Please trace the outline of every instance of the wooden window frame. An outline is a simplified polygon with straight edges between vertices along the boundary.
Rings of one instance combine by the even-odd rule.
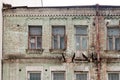
[[[116,50],[115,44],[115,40],[116,38],[120,38],[119,36],[109,36],[107,39],[108,46],[108,50]],[[112,49],[110,49],[109,42],[109,38],[112,38],[112,43],[113,41],[112,46],[113,44]],[[119,45],[119,47],[120,47],[120,46]]]
[[[115,40],[116,38],[120,38],[120,28],[116,26],[115,27],[111,26],[113,27],[109,26],[111,27],[107,27],[107,31],[108,31],[109,28],[114,28],[112,29],[117,28],[119,29],[119,34],[117,35],[109,35],[108,32],[107,33],[107,49],[110,50],[117,50],[115,46]],[[109,42],[109,38],[112,38],[112,43],[113,41],[112,45],[112,49],[110,49]],[[120,46],[119,47],[120,49]]]
[[[52,37],[51,41],[52,45],[51,46],[51,50],[65,50],[66,48],[67,42],[66,37],[68,36],[65,35],[66,31],[65,33],[66,29],[65,31],[65,26],[52,26]],[[53,32],[53,28],[57,27],[55,28],[59,27],[63,27],[64,29],[64,34],[62,35],[63,34],[59,34],[55,35]],[[63,41],[64,45],[64,48],[62,48],[64,49],[60,48],[60,37],[63,37],[64,39],[64,43]],[[54,43],[54,37],[57,36],[57,48],[55,48]]]
[[[41,28],[41,31],[42,31],[42,26],[31,25],[29,26],[29,33],[28,33],[28,48],[29,50],[37,50],[37,49],[42,49],[42,34],[39,35],[30,35],[30,27],[40,27]],[[35,48],[31,48],[30,44],[31,45],[30,39],[33,37],[35,38],[35,43],[34,43],[35,44]],[[40,44],[41,44],[41,47],[39,48],[37,47],[37,38],[40,38]],[[42,32],[41,33],[42,33]]]
[[[79,46],[81,48],[78,50],[86,51],[88,48],[88,27],[87,25],[75,25],[75,48],[77,44],[76,43],[76,37],[79,37],[80,39],[79,45],[80,44]],[[76,32],[76,28],[81,27],[85,27],[83,26],[87,26],[86,30],[87,28],[87,34],[77,34]],[[81,43],[82,43],[82,40],[84,37],[87,38],[87,47],[86,45],[87,48],[85,49],[83,49],[83,47]]]

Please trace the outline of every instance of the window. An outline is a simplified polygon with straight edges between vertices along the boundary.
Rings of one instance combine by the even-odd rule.
[[[52,29],[52,48],[55,49],[65,49],[65,27],[63,26],[53,26]]]
[[[52,72],[52,80],[65,80],[65,72]]]
[[[88,41],[87,32],[87,26],[75,26],[76,33],[75,36],[76,40],[75,47],[76,45],[76,50],[87,50],[87,39]]]
[[[42,27],[40,26],[29,26],[29,49],[41,49],[42,47]]]
[[[85,72],[75,72],[75,80],[89,80],[87,79],[88,77],[86,72]]]
[[[120,80],[120,73],[116,72],[111,72],[113,73],[108,73],[108,80]]]
[[[41,80],[41,73],[39,72],[29,72],[28,75],[28,80]]]
[[[108,38],[107,36],[108,40],[108,50],[120,50],[120,37],[119,32],[120,34],[120,29],[117,27],[112,28],[114,27],[108,27],[107,34]]]

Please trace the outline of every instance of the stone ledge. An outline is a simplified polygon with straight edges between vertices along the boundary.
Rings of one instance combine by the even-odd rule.
[[[60,54],[65,53],[66,49],[49,49],[50,53]]]
[[[26,49],[26,53],[31,54],[42,54],[44,50],[45,49]]]

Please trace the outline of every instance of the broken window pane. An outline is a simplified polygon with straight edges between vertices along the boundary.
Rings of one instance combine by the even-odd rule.
[[[119,80],[119,73],[108,73],[108,80]]]

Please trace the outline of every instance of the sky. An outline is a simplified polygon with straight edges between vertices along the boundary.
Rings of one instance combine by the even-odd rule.
[[[93,5],[97,4],[102,5],[120,5],[120,0],[3,0],[2,2],[4,3],[11,4],[13,5],[11,6],[40,6],[38,7],[42,6],[41,3],[41,1],[43,2],[43,6],[72,6],[87,5]]]

